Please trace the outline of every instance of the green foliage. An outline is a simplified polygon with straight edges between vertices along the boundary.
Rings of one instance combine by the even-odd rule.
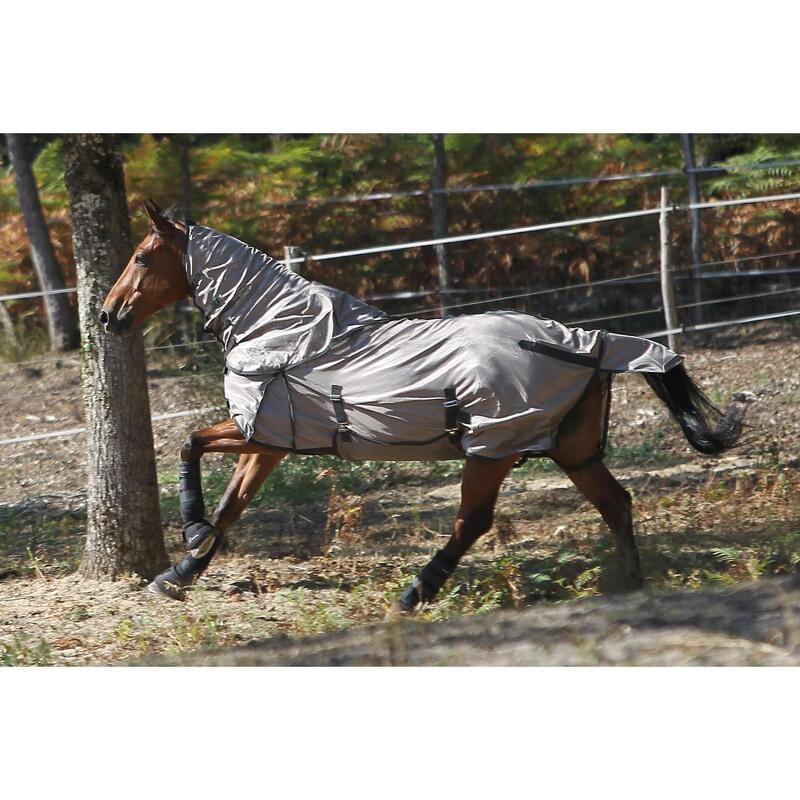
[[[54,139],[45,145],[34,160],[33,168],[43,207],[48,211],[56,210],[65,208],[69,202],[64,181],[64,164],[61,154],[61,141]]]
[[[796,191],[800,177],[800,166],[782,166],[766,167],[760,170],[736,169],[741,165],[760,164],[767,165],[772,162],[800,159],[800,148],[795,146],[790,149],[780,150],[774,146],[764,144],[756,147],[752,150],[740,155],[733,156],[721,164],[729,170],[726,174],[709,181],[708,188],[710,193],[717,194],[745,196],[749,195],[776,194],[784,192]]]
[[[190,143],[191,212],[194,219],[221,228],[279,257],[289,243],[313,253],[426,238],[432,232],[428,195],[361,203],[281,206],[276,203],[403,189],[426,190],[431,180],[432,142],[428,134],[186,135],[141,135],[123,136],[126,178],[135,240],[145,234],[148,224],[139,202],[149,195],[165,206],[180,200],[180,146]],[[623,221],[533,236],[492,239],[449,247],[453,284],[459,288],[487,290],[494,286],[530,290],[614,276],[650,267],[659,254],[656,228],[651,224]],[[450,185],[531,181],[683,167],[679,138],[675,134],[446,134]],[[450,232],[455,234],[655,205],[661,184],[669,186],[674,201],[686,200],[685,175],[649,179],[602,182],[519,191],[455,194],[447,198]],[[798,157],[800,149],[796,135],[706,134],[695,137],[699,162],[729,166],[731,174],[701,179],[704,197],[769,193],[798,189],[800,171],[793,167],[773,167],[762,172],[736,169],[743,164]],[[430,250],[303,265],[303,275],[363,296],[405,289],[429,289],[437,284],[436,266]],[[704,214],[707,259],[749,255],[768,247],[794,248],[797,226],[785,223],[788,211],[749,206],[731,214]],[[10,167],[0,178],[0,291],[16,291],[36,285],[26,246]],[[71,247],[59,136],[38,137],[34,168],[60,262],[70,269]],[[656,286],[651,297],[630,298],[617,294],[540,296],[507,303],[503,306],[564,319],[592,316],[584,307],[615,314],[659,303]],[[150,325],[148,344],[174,343],[198,335],[199,325],[177,326],[177,317],[166,312],[156,316]],[[676,264],[688,253],[688,220],[676,217],[673,233]],[[28,322],[43,327],[39,301],[13,307],[14,317],[33,312]],[[411,311],[436,300],[383,303],[390,313]],[[617,329],[632,332],[650,329],[648,318],[623,321]]]
[[[681,462],[680,456],[665,450],[663,443],[665,429],[654,429],[643,433],[639,442],[635,445],[617,445],[610,436],[607,448],[607,459],[610,464],[617,466],[637,466],[648,465],[665,467]]]

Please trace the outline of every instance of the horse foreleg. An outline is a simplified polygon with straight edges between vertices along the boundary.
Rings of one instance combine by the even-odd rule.
[[[284,454],[247,441],[231,419],[190,434],[181,451],[181,462],[179,471],[180,489],[180,507],[183,526],[183,535],[188,551],[183,560],[155,578],[149,587],[151,592],[175,599],[185,599],[184,590],[207,568],[221,541],[221,527],[206,520],[200,472],[200,459],[204,453],[213,452],[239,453],[243,457],[263,457],[270,465],[261,478],[261,482]],[[262,471],[256,467],[258,461],[249,462],[250,468],[243,465],[241,457],[232,484],[236,483],[232,495],[228,491],[229,503],[215,514],[215,521],[223,520],[223,527],[237,518],[258,487],[252,485]],[[225,517],[225,507],[239,510],[229,522]]]
[[[284,457],[286,453],[254,453],[241,455],[233,475],[212,517],[211,522],[218,531],[223,532],[236,522],[268,476]]]
[[[468,458],[463,472],[461,488],[461,502],[451,537],[443,548],[437,552],[395,602],[392,611],[409,614],[420,602],[431,602],[453,572],[460,560],[479,537],[490,529],[493,523],[494,510],[501,484],[519,456],[515,455],[504,459],[495,460]]]

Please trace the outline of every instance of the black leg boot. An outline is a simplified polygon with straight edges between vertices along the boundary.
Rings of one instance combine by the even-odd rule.
[[[157,576],[148,588],[152,593],[178,600],[185,599],[185,588],[191,585],[205,570],[218,548],[221,540],[221,533],[206,520],[184,524],[184,537],[189,551],[181,562]]]
[[[440,549],[429,562],[418,574],[397,600],[395,604],[396,610],[402,613],[411,613],[421,602],[429,602],[433,600],[440,589],[456,568],[459,560]]]
[[[185,599],[185,590],[207,567],[219,546],[221,539],[221,533],[204,518],[205,511],[200,474],[199,460],[181,462],[179,470],[180,496],[180,507],[183,524],[183,537],[189,552],[179,564],[170,568],[156,577],[148,588],[152,593],[178,600]]]

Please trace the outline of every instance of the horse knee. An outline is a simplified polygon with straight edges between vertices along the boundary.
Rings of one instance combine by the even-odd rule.
[[[180,453],[181,461],[185,462],[198,460],[202,455],[202,442],[196,431],[189,434],[182,447]]]

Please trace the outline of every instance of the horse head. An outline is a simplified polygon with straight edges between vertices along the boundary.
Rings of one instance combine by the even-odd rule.
[[[152,200],[146,200],[144,205],[152,224],[151,230],[135,249],[127,265],[105,299],[99,318],[106,331],[110,333],[123,333],[140,324],[157,311],[180,300],[189,293],[189,286],[182,266],[187,229],[185,225],[168,217]]]

